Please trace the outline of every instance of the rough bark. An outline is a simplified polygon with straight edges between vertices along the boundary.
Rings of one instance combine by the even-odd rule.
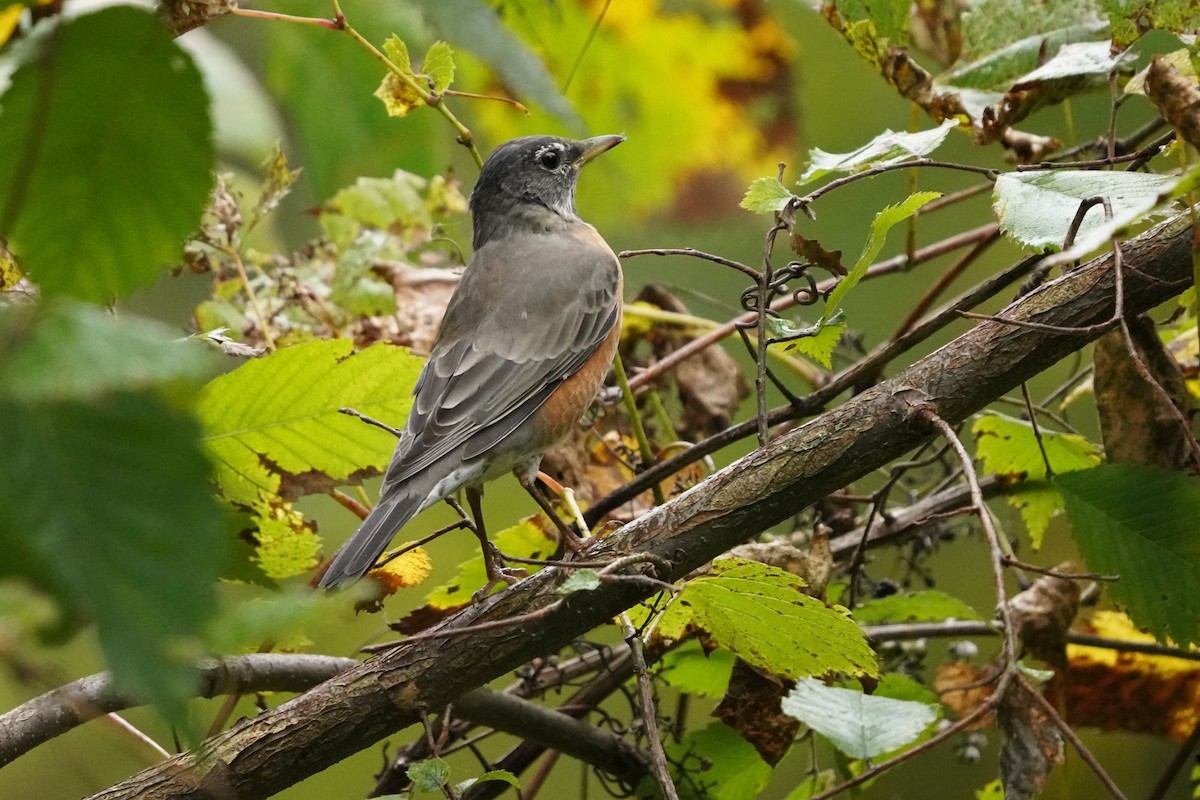
[[[907,452],[935,435],[913,412],[926,405],[954,424],[1095,338],[1100,331],[1064,333],[991,321],[982,323],[909,368],[721,470],[695,488],[587,547],[587,560],[647,551],[671,563],[669,574],[657,577],[673,581],[742,541]],[[510,671],[535,656],[551,652],[607,621],[654,589],[616,581],[567,598],[551,611],[511,626],[404,643],[208,741],[200,749],[174,757],[94,796],[98,798],[257,798],[269,796],[417,721],[424,711],[435,712],[464,693]],[[1191,228],[1176,218],[1125,244],[1125,311],[1130,316],[1146,311],[1182,290],[1191,280]],[[1104,256],[1044,286],[1002,312],[1006,318],[1058,326],[1088,326],[1103,322],[1113,315],[1115,277],[1112,256]],[[562,600],[553,590],[565,574],[549,568],[440,624],[441,631],[544,609]]]

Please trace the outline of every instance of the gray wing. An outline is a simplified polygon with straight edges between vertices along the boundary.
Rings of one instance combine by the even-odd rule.
[[[590,225],[577,224],[568,236],[521,234],[489,242],[474,255],[449,306],[436,343],[416,385],[414,404],[386,476],[382,494],[466,443],[463,458],[472,458],[502,439],[537,410],[554,389],[577,370],[605,339],[620,315],[621,274],[615,255]]]

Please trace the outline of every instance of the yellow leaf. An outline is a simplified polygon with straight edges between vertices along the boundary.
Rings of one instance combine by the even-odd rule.
[[[321,542],[313,523],[306,521],[301,513],[293,508],[289,502],[276,505],[267,505],[258,515],[258,529],[255,533],[256,547],[254,558],[266,576],[273,579],[285,579],[314,569],[318,562],[317,556]]]
[[[0,291],[6,291],[15,287],[22,277],[22,274],[15,260],[7,249],[0,242]],[[0,44],[4,40],[0,36]],[[2,23],[2,17],[0,17],[0,23]]]
[[[1200,721],[1200,661],[1071,644],[1067,649],[1069,668],[1065,681],[1067,718],[1071,724],[1167,736],[1178,742],[1185,741]],[[1097,611],[1091,618],[1085,632],[1126,642],[1155,643],[1154,637],[1137,629],[1129,618],[1117,611]]]
[[[22,3],[14,3],[0,10],[0,46],[9,40],[19,21],[24,7]]]
[[[428,576],[433,566],[425,549],[418,547],[403,553],[387,561],[381,566],[371,571],[367,574],[384,586],[388,595],[400,589],[420,585]]]
[[[412,86],[390,71],[373,94],[382,100],[389,116],[405,116],[424,101]]]

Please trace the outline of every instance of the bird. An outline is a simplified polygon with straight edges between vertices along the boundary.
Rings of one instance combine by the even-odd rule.
[[[497,548],[488,541],[482,520],[482,485],[510,471],[546,512],[552,509],[535,482],[542,455],[577,424],[603,384],[618,345],[621,325],[623,278],[617,256],[593,226],[580,219],[574,203],[580,169],[626,139],[618,134],[577,140],[543,135],[511,139],[495,149],[484,163],[469,202],[473,226],[473,252],[448,305],[435,341],[413,389],[413,404],[386,471],[378,500],[357,530],[335,554],[317,584],[330,589],[352,583],[374,567],[395,534],[418,513],[464,489],[484,554],[488,583],[477,595],[502,582],[513,584],[524,572],[506,567]],[[556,514],[550,513],[568,549],[579,547]]]

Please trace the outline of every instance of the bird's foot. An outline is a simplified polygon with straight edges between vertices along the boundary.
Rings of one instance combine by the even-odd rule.
[[[558,526],[559,530],[559,539],[564,548],[563,559],[569,561],[584,549],[587,540],[579,536],[575,530],[563,524]]]
[[[488,580],[486,584],[472,595],[472,602],[478,602],[487,596],[493,588],[501,584],[512,585],[528,575],[524,568],[506,566],[503,559],[503,554],[493,545],[489,542],[484,554],[484,559]]]

